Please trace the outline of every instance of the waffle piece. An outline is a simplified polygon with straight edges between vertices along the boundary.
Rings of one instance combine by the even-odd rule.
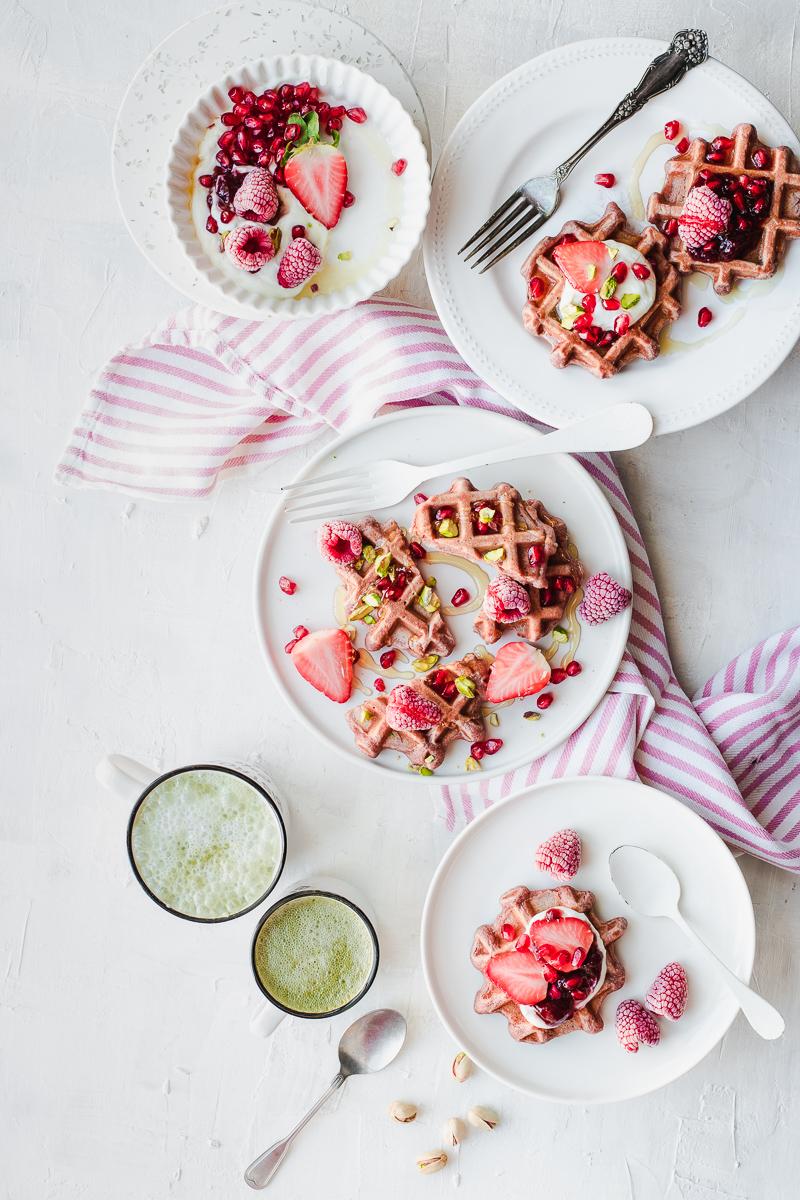
[[[766,181],[771,187],[771,197],[767,214],[760,227],[760,234],[749,250],[726,261],[704,261],[687,251],[677,232],[672,236],[668,252],[670,261],[682,272],[696,271],[710,276],[717,294],[727,294],[739,278],[763,279],[773,275],[785,249],[786,239],[800,236],[800,176],[795,158],[787,147],[770,148],[760,141],[755,126],[740,123],[732,132],[733,146],[721,162],[708,162],[706,156],[710,145],[703,139],[694,139],[685,153],[674,156],[665,165],[665,181],[662,190],[649,198],[647,209],[647,218],[662,224],[680,217],[686,198],[701,171],[709,178],[731,175]],[[761,170],[753,163],[753,154],[763,150],[769,158]]]
[[[433,653],[443,657],[451,653],[455,644],[455,637],[439,611],[427,612],[416,601],[426,584],[416,562],[411,554],[408,541],[398,524],[392,520],[382,525],[374,517],[365,517],[358,525],[365,543],[371,544],[379,552],[389,551],[394,561],[406,574],[405,585],[397,598],[384,597],[380,605],[371,610],[376,619],[374,624],[366,625],[365,646],[375,652],[387,646],[407,649],[417,658]],[[349,615],[360,605],[362,597],[376,591],[381,592],[386,580],[379,577],[375,562],[364,562],[361,572],[352,565],[335,564],[335,568],[346,589],[346,611]]]
[[[406,755],[413,766],[425,766],[433,770],[440,765],[450,744],[459,739],[469,743],[483,739],[486,731],[482,715],[482,704],[491,664],[471,653],[441,669],[451,672],[454,678],[465,675],[475,683],[475,698],[465,697],[459,692],[449,701],[429,686],[438,673],[435,669],[422,678],[411,681],[408,685],[425,698],[434,702],[443,713],[442,721],[432,729],[422,730],[395,731],[386,723],[387,694],[379,694],[349,710],[347,716],[358,747],[367,757],[374,758],[384,749],[392,749]],[[371,715],[367,721],[363,720],[364,709]]]
[[[583,1008],[576,1008],[568,1019],[553,1027],[541,1028],[529,1021],[518,1004],[484,974],[484,981],[475,998],[474,1009],[477,1013],[500,1013],[506,1017],[510,1035],[519,1042],[544,1043],[579,1029],[589,1033],[597,1033],[605,1027],[600,1012],[605,998],[625,984],[625,971],[612,946],[627,928],[626,918],[618,917],[606,922],[600,920],[594,908],[595,898],[592,892],[564,886],[532,891],[522,885],[509,890],[500,897],[501,911],[493,924],[480,926],[475,934],[471,955],[472,964],[483,974],[490,957],[513,948],[515,940],[505,941],[501,931],[504,924],[511,924],[518,935],[525,932],[532,917],[537,913],[553,907],[564,907],[586,915],[606,949],[606,976],[599,989]]]
[[[544,285],[542,295],[535,299],[529,294],[522,314],[524,327],[532,334],[545,337],[553,347],[550,358],[553,365],[562,368],[573,362],[589,370],[601,379],[610,378],[635,358],[653,360],[659,353],[659,336],[664,327],[680,315],[681,307],[677,294],[681,277],[666,256],[667,237],[650,225],[639,235],[628,225],[623,211],[612,201],[607,207],[601,219],[593,224],[583,224],[576,221],[568,221],[556,236],[542,239],[534,248],[522,266],[522,275],[528,283],[536,276]],[[656,287],[655,299],[650,309],[611,345],[601,348],[589,344],[574,330],[565,329],[560,322],[558,307],[566,280],[551,254],[565,235],[571,235],[580,240],[598,240],[613,239],[631,246],[643,255],[654,272]]]
[[[524,501],[518,491],[507,483],[496,484],[493,488],[481,491],[465,478],[458,478],[452,483],[448,492],[431,497],[417,505],[410,532],[411,539],[430,547],[486,564],[486,555],[502,547],[503,555],[492,564],[521,583],[544,588],[547,584],[546,564],[557,548],[557,540],[552,518],[546,520],[541,516],[544,511],[537,501]],[[492,509],[501,522],[498,532],[479,533],[474,530],[472,520],[473,512],[483,508]],[[443,509],[453,511],[458,533],[450,538],[439,533],[436,512]],[[541,547],[541,562],[532,564],[529,553],[534,546]]]
[[[530,612],[523,618],[510,624],[497,623],[482,607],[476,615],[473,627],[482,639],[492,645],[505,634],[513,633],[532,642],[538,641],[562,621],[570,596],[580,585],[584,576],[583,565],[569,550],[569,536],[566,524],[549,513],[540,500],[524,501],[525,508],[536,513],[537,519],[551,528],[555,536],[556,546],[544,569],[544,583],[541,587],[533,582],[525,584],[530,602]],[[558,584],[568,579],[573,583],[569,591]]]

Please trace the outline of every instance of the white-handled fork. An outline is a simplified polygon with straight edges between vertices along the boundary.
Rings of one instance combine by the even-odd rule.
[[[338,471],[288,485],[281,490],[287,494],[286,513],[291,524],[369,512],[401,502],[425,480],[497,463],[507,463],[553,453],[577,453],[622,450],[640,445],[650,437],[653,426],[652,415],[639,403],[625,402],[601,410],[587,417],[544,435],[539,435],[520,426],[520,435],[514,443],[437,463],[417,465],[394,460],[373,461],[361,467],[347,466]]]

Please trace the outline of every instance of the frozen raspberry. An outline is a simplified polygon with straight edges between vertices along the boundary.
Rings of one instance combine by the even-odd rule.
[[[322,524],[318,536],[318,544],[320,551],[325,558],[334,563],[342,565],[350,565],[358,559],[361,553],[363,539],[360,531],[354,524],[341,520],[335,520]]]
[[[507,576],[501,575],[489,584],[484,599],[484,610],[491,619],[502,624],[513,623],[525,617],[530,611],[530,599],[527,591],[519,582]]]
[[[712,238],[726,231],[729,225],[732,209],[731,201],[705,185],[690,189],[681,214],[678,220],[678,232],[686,248],[690,253],[699,249]]]
[[[637,1000],[628,999],[619,1004],[616,1014],[616,1026],[617,1036],[621,1046],[629,1053],[637,1053],[640,1044],[657,1045],[660,1040],[660,1031],[656,1020]]]
[[[669,962],[658,974],[648,990],[645,999],[646,1008],[656,1015],[675,1021],[682,1016],[686,1006],[688,990],[688,982],[685,970],[679,962]]]
[[[557,832],[540,844],[536,852],[535,860],[537,868],[561,881],[567,881],[575,876],[581,864],[581,843],[578,834],[572,829],[567,828]]]
[[[284,253],[279,265],[277,278],[279,285],[285,288],[293,288],[298,286],[315,274],[319,269],[322,261],[322,257],[318,249],[306,238],[296,238],[290,242]]]
[[[579,617],[591,625],[598,625],[623,611],[630,605],[632,598],[631,592],[618,583],[605,572],[601,572],[592,576],[585,585],[584,597],[578,609]]]
[[[261,222],[271,221],[278,211],[279,203],[278,195],[272,175],[265,169],[257,167],[250,171],[236,193],[233,202],[236,213],[246,219]]]
[[[386,712],[386,721],[390,728],[396,731],[422,730],[432,728],[442,720],[442,712],[434,702],[422,696],[409,685],[397,685],[390,694]]]
[[[246,225],[233,230],[225,239],[225,252],[239,269],[253,273],[257,272],[273,258],[275,253],[274,243],[266,231],[254,225]]]

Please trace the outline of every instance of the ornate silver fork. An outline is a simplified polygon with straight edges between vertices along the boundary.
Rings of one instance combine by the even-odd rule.
[[[636,87],[623,98],[603,125],[549,175],[533,177],[516,189],[459,250],[459,255],[472,246],[465,258],[466,262],[483,249],[482,255],[469,264],[473,268],[483,263],[480,273],[485,272],[529,238],[554,211],[559,203],[561,186],[579,161],[608,133],[637,112],[652,98],[674,87],[690,69],[704,62],[708,56],[708,38],[702,29],[678,31],[668,49],[650,63]]]

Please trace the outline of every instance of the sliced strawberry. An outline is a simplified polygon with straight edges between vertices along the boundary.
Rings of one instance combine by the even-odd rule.
[[[286,184],[302,206],[326,228],[331,229],[337,224],[342,210],[348,177],[346,161],[342,153],[330,144],[312,143],[295,152],[285,166],[285,178]]]
[[[588,240],[577,240],[572,242],[559,244],[553,251],[553,257],[562,272],[573,286],[582,293],[598,293],[609,272],[611,260],[608,249],[603,242]]]
[[[531,939],[542,961],[560,971],[569,971],[581,966],[594,941],[593,931],[587,923],[576,917],[563,917],[550,921],[534,921],[531,927]]]
[[[291,651],[291,658],[300,675],[316,689],[338,704],[348,700],[352,691],[353,668],[353,651],[351,641],[342,629],[325,629],[308,634],[296,643]]]
[[[544,975],[545,967],[529,950],[512,950],[494,955],[489,961],[486,967],[486,973],[490,980],[503,990],[511,999],[520,1004],[532,1005],[540,1002],[547,995],[548,985]]]
[[[550,666],[541,651],[525,642],[513,642],[505,645],[498,651],[491,669],[486,691],[486,698],[491,704],[534,694],[546,687],[550,679],[551,671]]]

